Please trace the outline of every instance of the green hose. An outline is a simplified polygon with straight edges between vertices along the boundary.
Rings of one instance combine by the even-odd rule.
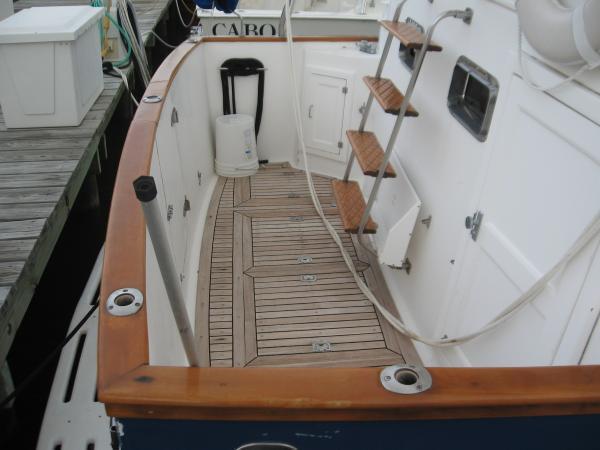
[[[116,67],[121,67],[125,66],[129,63],[132,51],[132,44],[129,36],[127,32],[121,27],[116,19],[107,11],[105,11],[105,15],[115,27],[116,27],[126,43],[127,47],[127,52],[126,56],[122,59],[118,61],[111,63]],[[103,0],[91,0],[91,6],[96,7],[104,7]],[[104,40],[104,30],[101,22],[100,24],[100,34],[101,42],[105,41]]]

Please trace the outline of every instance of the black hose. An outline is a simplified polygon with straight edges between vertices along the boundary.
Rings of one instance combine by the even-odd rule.
[[[98,307],[99,303],[97,300],[82,319],[51,353],[47,355],[43,361],[5,398],[0,403],[0,409],[4,408],[9,403],[15,398],[35,380],[49,363],[51,363],[69,341],[73,338],[92,315]]]

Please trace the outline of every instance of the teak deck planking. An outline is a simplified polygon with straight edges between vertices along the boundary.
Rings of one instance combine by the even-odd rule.
[[[71,127],[16,129],[6,129],[0,110],[0,364],[4,361],[14,337],[48,261],[91,164],[103,152],[102,137],[124,91],[123,81],[114,77],[104,76],[104,89],[79,126]],[[142,33],[152,30],[163,18],[172,0],[134,0]],[[57,6],[90,4],[83,0],[21,0],[14,5],[16,11],[35,6]],[[154,38],[149,33],[146,41]]]
[[[198,291],[197,325],[208,326],[209,332],[198,337],[203,353],[202,365],[216,367],[272,366],[377,366],[405,362],[404,350],[413,362],[418,362],[412,343],[385,324],[373,306],[360,290],[344,263],[340,252],[311,205],[304,172],[291,168],[286,163],[264,166],[255,176],[239,178],[221,178],[214,192],[209,213],[204,232],[205,237],[200,258],[202,284],[208,284],[210,289]],[[360,260],[352,238],[344,230],[334,208],[330,208],[329,219],[341,236],[345,247],[370,286],[389,298],[386,288],[376,285],[383,280],[374,274],[378,268]],[[314,183],[321,199],[331,206],[332,194],[330,179],[314,175]],[[317,280],[305,280],[304,275],[315,275]],[[301,262],[302,257],[312,257],[310,262]],[[318,346],[325,346],[324,351],[317,351]]]

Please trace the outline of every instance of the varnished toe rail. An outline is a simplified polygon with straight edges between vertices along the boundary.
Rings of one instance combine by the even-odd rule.
[[[105,404],[108,415],[121,418],[138,418],[159,419],[254,420],[285,421],[358,421],[563,415],[600,414],[600,366],[537,367],[525,368],[428,368],[434,380],[431,390],[418,395],[402,396],[385,390],[379,382],[379,368],[211,368],[165,367],[150,365],[149,356],[146,304],[164,299],[147,298],[138,313],[124,317],[111,316],[106,311],[107,298],[114,290],[129,286],[146,293],[146,231],[142,211],[132,188],[133,180],[149,172],[155,135],[163,103],[141,103],[129,130],[120,164],[110,213],[101,290],[98,361],[98,399]],[[183,44],[165,60],[148,87],[145,95],[166,95],[180,67],[199,45],[210,45],[211,38],[200,42]],[[268,45],[285,45],[282,40],[264,39]],[[244,39],[228,39],[232,46]],[[252,39],[253,45],[261,45],[262,40]]]

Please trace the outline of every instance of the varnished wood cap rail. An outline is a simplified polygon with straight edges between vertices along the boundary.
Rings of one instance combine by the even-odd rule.
[[[429,391],[416,395],[399,395],[384,390],[379,383],[379,368],[219,368],[201,369],[143,366],[124,376],[101,394],[100,400],[107,403],[109,415],[121,417],[137,417],[175,419],[240,420],[376,420],[427,419],[600,413],[600,366],[519,368],[430,368],[434,385]]]

